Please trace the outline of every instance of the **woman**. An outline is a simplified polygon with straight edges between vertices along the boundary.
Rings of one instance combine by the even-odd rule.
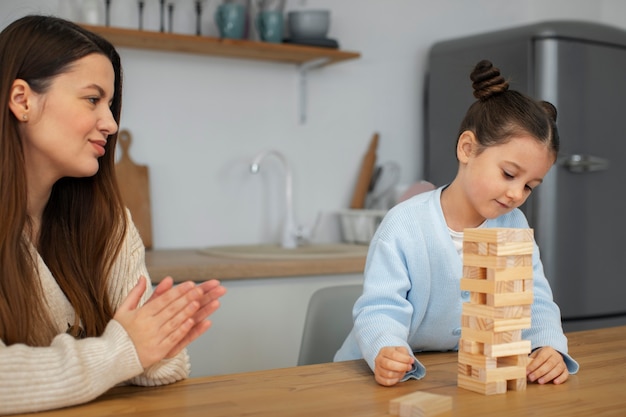
[[[527,220],[519,209],[535,187],[539,186],[556,159],[560,147],[556,123],[556,109],[550,103],[537,101],[509,88],[509,84],[489,61],[480,61],[471,73],[476,101],[471,105],[460,127],[456,150],[459,165],[457,175],[451,184],[416,196],[396,206],[385,216],[370,245],[365,269],[364,292],[354,305],[354,328],[336,355],[335,361],[364,358],[374,372],[375,379],[380,385],[390,386],[410,378],[423,378],[425,369],[413,352],[457,350],[461,327],[461,307],[470,296],[461,292],[463,229],[485,227],[528,228]],[[522,331],[522,338],[532,341],[532,359],[527,367],[527,379],[532,382],[561,384],[567,380],[569,373],[577,372],[579,366],[567,353],[567,340],[562,330],[558,306],[553,302],[551,290],[544,274],[536,244],[533,256],[533,281],[532,328]]]
[[[189,376],[189,360],[185,347],[211,326],[206,318],[216,310],[225,289],[215,280],[196,285],[190,281],[174,287],[171,277],[166,277],[152,292],[144,260],[144,246],[121,199],[115,176],[115,147],[120,116],[122,91],[122,74],[119,55],[109,42],[71,22],[48,16],[27,16],[10,24],[0,35],[0,113],[0,302],[0,413],[30,412],[73,405],[91,400],[117,384],[160,385],[174,382]]]

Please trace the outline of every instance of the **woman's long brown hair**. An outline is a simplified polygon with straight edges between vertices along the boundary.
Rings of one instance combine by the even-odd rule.
[[[7,345],[23,343],[33,346],[47,346],[58,332],[49,316],[27,233],[30,223],[27,213],[27,185],[23,150],[18,131],[18,121],[8,107],[11,85],[15,79],[24,79],[36,93],[44,94],[47,90],[54,76],[64,73],[73,62],[93,53],[102,54],[110,59],[115,73],[115,89],[111,110],[114,118],[119,125],[122,91],[122,74],[119,55],[109,42],[77,25],[62,19],[48,16],[26,16],[10,24],[0,35],[0,310],[0,338]],[[43,214],[37,250],[75,310],[87,336],[99,336],[114,314],[107,292],[107,279],[115,258],[119,252],[127,226],[124,208],[115,177],[115,149],[117,134],[108,137],[105,156],[99,159],[99,169],[96,175],[86,178],[63,178],[55,184]]]

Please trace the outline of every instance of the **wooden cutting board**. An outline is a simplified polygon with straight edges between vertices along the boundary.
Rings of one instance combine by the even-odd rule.
[[[148,249],[152,248],[151,206],[150,202],[149,175],[148,167],[145,165],[139,165],[134,163],[130,156],[130,148],[132,140],[131,133],[127,130],[121,130],[118,136],[118,143],[121,148],[121,156],[116,165],[116,173],[123,200],[126,205],[132,214],[133,220],[140,234],[145,247]]]
[[[350,207],[352,209],[365,209],[365,202],[372,179],[375,168],[377,155],[376,156],[379,138],[379,134],[375,132],[371,140],[367,151],[363,158],[359,174],[356,185],[354,189]]]

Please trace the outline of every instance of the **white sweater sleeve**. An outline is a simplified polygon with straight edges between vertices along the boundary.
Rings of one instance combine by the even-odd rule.
[[[190,367],[187,352],[183,351],[174,358],[162,361],[144,370],[141,365],[132,341],[122,326],[112,319],[101,336],[77,340],[61,331],[48,347],[31,347],[21,344],[6,346],[0,339],[0,414],[11,414],[46,410],[81,404],[94,399],[116,385],[123,383],[150,386],[167,384],[188,377]],[[113,308],[117,308],[142,275],[149,279],[145,263],[145,251],[137,230],[131,222],[120,253],[114,264],[109,281],[109,293]],[[152,290],[150,285],[143,298],[142,303],[150,297]]]
[[[0,414],[8,414],[38,411],[74,405],[90,401],[117,384],[141,372],[141,366],[132,343],[125,331],[116,321],[111,321],[102,336],[77,340],[66,334],[57,335],[49,347],[31,347],[21,344],[6,346],[0,340]]]

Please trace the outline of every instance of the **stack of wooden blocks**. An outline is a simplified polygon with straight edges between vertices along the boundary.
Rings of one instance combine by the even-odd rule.
[[[470,301],[463,304],[461,324],[462,328],[458,356],[458,386],[485,395],[506,393],[507,390],[524,390],[526,386],[526,368],[531,347],[530,341],[522,340],[521,331],[531,326],[531,306],[533,299],[533,278],[532,257],[534,242],[532,229],[495,228],[478,228],[464,230],[463,255],[463,276],[461,280],[461,290],[470,291]]]

